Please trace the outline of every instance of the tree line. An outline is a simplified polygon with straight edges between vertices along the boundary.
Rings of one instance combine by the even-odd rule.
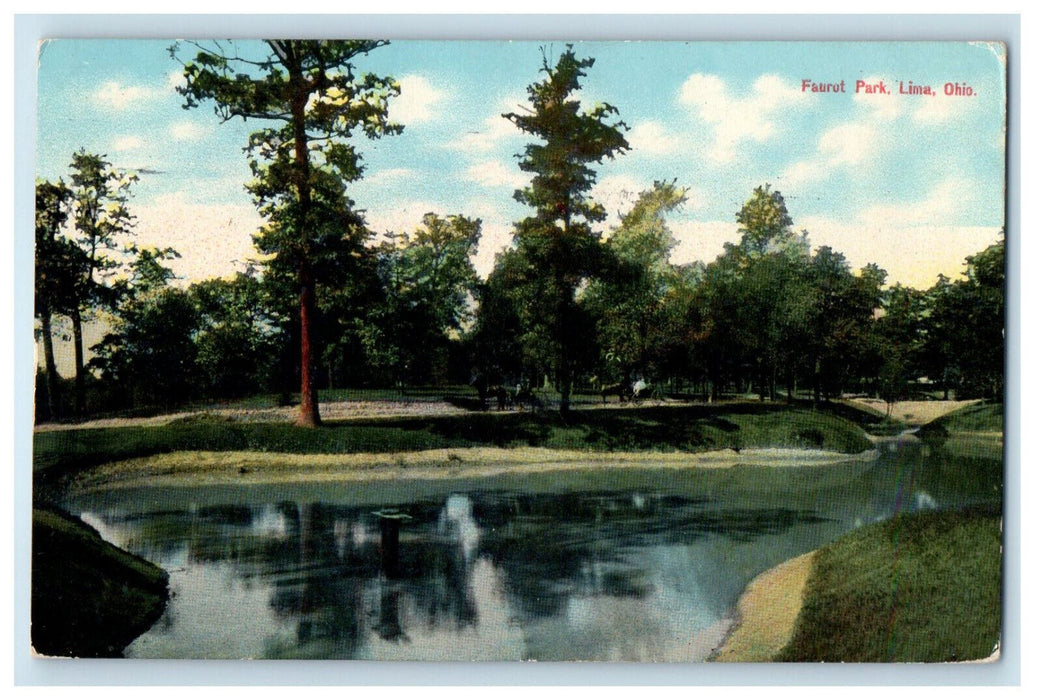
[[[481,235],[480,219],[429,212],[414,231],[374,235],[347,190],[363,176],[362,159],[351,138],[394,136],[404,128],[389,121],[387,107],[400,90],[394,78],[359,72],[355,63],[386,41],[270,41],[249,57],[222,43],[183,45],[170,48],[183,67],[185,108],[211,103],[219,120],[241,118],[262,124],[246,145],[254,178],[246,185],[266,223],[253,237],[263,260],[232,276],[176,286],[168,265],[176,250],[135,247],[129,199],[136,177],[83,150],[72,156],[68,182],[36,182],[36,315],[44,359],[37,385],[37,415],[42,421],[140,407],[170,407],[195,399],[227,399],[268,392],[299,399],[298,425],[319,425],[318,388],[381,387],[458,383],[553,389],[566,413],[576,392],[637,383],[712,401],[727,395],[757,395],[764,400],[805,396],[825,401],[848,391],[876,395],[888,401],[926,391],[1001,398],[1003,389],[1005,257],[1003,239],[967,259],[965,279],[940,278],[929,291],[886,285],[886,272],[874,264],[853,271],[842,253],[823,246],[812,251],[806,231],[796,232],[782,195],[767,184],[757,187],[735,217],[740,238],[711,262],[676,265],[669,258],[676,243],[667,221],[685,202],[686,190],[674,181],[652,183],[608,231],[601,230],[608,211],[591,197],[597,165],[625,154],[627,127],[611,104],[583,108],[577,95],[594,59],[577,57],[571,45],[553,61],[544,53],[539,78],[527,88],[528,105],[503,117],[532,139],[518,158],[531,183],[514,195],[531,213],[515,225],[512,245],[498,255],[488,280],[479,280],[472,263]],[[58,376],[53,347],[57,319],[71,329],[76,369],[71,382]],[[109,330],[86,363],[82,324],[102,313]]]

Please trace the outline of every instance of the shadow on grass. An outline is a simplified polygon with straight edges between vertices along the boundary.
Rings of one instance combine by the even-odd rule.
[[[615,410],[577,409],[563,415],[555,411],[517,412],[486,411],[460,416],[427,416],[330,422],[315,430],[282,423],[242,423],[219,419],[178,421],[167,425],[41,432],[34,435],[34,472],[39,486],[106,462],[180,451],[250,451],[299,454],[385,453],[478,446],[511,447],[527,446],[596,451],[698,451],[772,446],[818,448],[851,453],[870,447],[859,427],[826,411],[813,411],[776,404],[739,403],[714,405],[629,407]]]

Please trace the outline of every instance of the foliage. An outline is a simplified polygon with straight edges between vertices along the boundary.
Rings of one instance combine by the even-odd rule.
[[[652,188],[641,193],[631,209],[611,231],[606,243],[610,258],[610,266],[598,279],[594,279],[582,296],[582,301],[596,319],[599,343],[605,358],[599,375],[607,384],[638,376],[650,378],[652,374],[659,374],[670,339],[659,331],[667,320],[667,297],[683,293],[678,290],[686,281],[680,270],[669,263],[669,256],[676,242],[666,223],[666,216],[680,207],[685,201],[685,191],[674,183],[656,182]]]
[[[119,301],[119,286],[108,283],[122,264],[118,251],[122,239],[131,234],[135,219],[127,208],[131,187],[137,180],[136,176],[114,168],[103,155],[91,154],[82,149],[72,155],[70,180],[74,205],[73,216],[79,253],[73,259],[80,263],[73,287],[75,299],[68,312],[72,323],[75,348],[76,413],[81,416],[85,410],[85,387],[86,377],[82,325],[85,318],[100,308],[113,308]]]
[[[924,292],[896,284],[884,294],[883,313],[874,325],[873,331],[875,346],[871,349],[877,356],[878,376],[877,392],[887,403],[889,416],[895,401],[908,396],[910,387],[914,385],[918,378],[925,375],[928,359],[925,352],[928,306],[927,296]]]
[[[97,371],[110,390],[120,394],[115,400],[124,405],[152,405],[175,406],[193,397],[197,389],[195,334],[199,326],[199,315],[189,293],[167,285],[174,274],[161,263],[180,256],[171,249],[142,249],[131,266],[132,276],[127,284],[110,330],[94,348],[96,354],[89,367]]]
[[[214,278],[195,283],[187,291],[197,311],[199,332],[194,339],[196,347],[195,361],[202,393],[213,398],[235,398],[247,396],[268,388],[276,371],[281,335],[276,322],[270,314],[263,284],[253,269],[228,279]]]
[[[618,111],[609,104],[598,104],[584,112],[574,93],[580,89],[580,80],[594,63],[592,58],[578,59],[570,45],[552,67],[544,53],[542,71],[546,78],[527,87],[530,108],[523,113],[504,114],[518,129],[538,140],[526,146],[519,163],[521,170],[533,176],[529,186],[516,192],[515,199],[533,208],[533,214],[516,224],[515,243],[520,258],[518,282],[526,301],[519,315],[527,354],[552,373],[561,396],[561,411],[568,411],[574,379],[593,354],[588,339],[592,335],[591,321],[575,297],[582,282],[598,275],[604,264],[599,237],[591,226],[607,217],[603,207],[588,197],[596,176],[591,166],[612,158],[630,148],[623,135],[626,124],[613,120]]]
[[[298,423],[314,426],[320,422],[314,374],[317,352],[311,327],[317,313],[316,286],[322,282],[324,263],[335,267],[345,259],[343,248],[357,248],[367,235],[363,220],[346,194],[345,185],[362,177],[361,156],[349,139],[358,133],[370,138],[399,133],[403,127],[387,121],[388,101],[401,90],[393,79],[355,71],[354,62],[387,43],[382,41],[267,40],[256,58],[240,55],[234,47],[216,42],[211,46],[195,45],[199,53],[183,66],[186,84],[178,89],[189,109],[211,99],[216,113],[223,121],[238,117],[276,123],[252,134],[247,148],[255,180],[248,186],[268,224],[257,238],[258,248],[274,256],[274,265],[295,275],[299,295],[301,406]]]
[[[84,266],[83,252],[62,234],[69,216],[72,192],[60,179],[57,183],[37,181],[35,191],[35,256],[34,313],[40,324],[38,335],[43,344],[46,393],[42,400],[36,403],[38,415],[45,419],[60,419],[65,412],[61,387],[62,382],[57,370],[53,342],[54,331],[51,323],[57,314],[69,316],[77,306],[77,287],[80,269]]]
[[[369,315],[370,324],[365,335],[366,352],[380,365],[392,370],[394,382],[444,381],[447,377],[450,347],[470,322],[469,306],[477,287],[478,279],[471,260],[476,251],[481,232],[481,221],[456,215],[445,218],[428,212],[412,234],[389,234],[377,253],[377,274],[383,298],[374,300]]]
[[[965,279],[951,281],[942,276],[929,292],[931,300],[926,347],[931,358],[930,375],[943,382],[946,392],[949,387],[957,388],[959,398],[1001,398],[1004,394],[1005,327],[1005,242],[1001,240],[982,251],[966,258]]]
[[[727,244],[724,251],[707,269],[706,279],[707,325],[705,340],[709,376],[715,394],[718,386],[729,381],[739,385],[748,382],[758,388],[761,398],[774,397],[781,373],[791,390],[802,367],[797,364],[805,358],[805,344],[812,310],[809,248],[806,235],[793,232],[784,199],[780,193],[765,185],[758,188],[736,216],[741,236],[739,244]]]

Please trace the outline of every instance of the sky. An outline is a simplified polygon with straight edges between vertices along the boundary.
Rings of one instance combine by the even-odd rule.
[[[739,236],[735,215],[757,186],[768,183],[783,194],[796,230],[807,230],[812,248],[827,245],[845,254],[854,270],[872,262],[889,271],[888,283],[928,288],[940,273],[957,278],[967,257],[999,239],[1004,223],[1005,173],[1005,48],[1000,44],[941,42],[575,42],[576,55],[595,59],[578,94],[585,106],[609,102],[628,127],[629,151],[599,166],[593,195],[613,214],[603,226],[607,231],[640,192],[661,179],[688,189],[686,205],[668,220],[676,239],[673,262],[710,261]],[[187,111],[175,89],[182,79],[179,65],[170,55],[171,41],[119,40],[54,40],[41,45],[38,76],[37,177],[68,177],[71,154],[82,147],[139,176],[129,208],[137,218],[136,244],[175,248],[183,256],[172,265],[183,283],[232,273],[257,256],[250,238],[262,222],[243,184],[251,177],[243,147],[262,122],[220,121],[209,104]],[[544,50],[552,63],[565,47],[564,42],[396,41],[358,60],[356,69],[396,78],[402,87],[389,116],[406,127],[400,136],[356,140],[366,174],[347,191],[376,233],[413,231],[425,212],[481,218],[483,234],[475,264],[482,276],[492,269],[495,253],[510,243],[512,224],[530,213],[511,196],[527,182],[516,157],[529,140],[501,116],[525,105],[525,87],[539,79]],[[925,87],[935,94],[900,94],[902,86]],[[240,51],[258,51],[258,42],[243,42]],[[858,90],[858,83],[883,86],[881,91]],[[828,93],[812,89],[825,83],[836,87]]]

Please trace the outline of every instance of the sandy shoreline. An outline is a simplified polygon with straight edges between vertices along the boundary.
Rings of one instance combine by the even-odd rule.
[[[550,471],[607,468],[646,468],[652,465],[657,469],[726,468],[740,465],[813,467],[871,461],[878,456],[876,449],[854,454],[815,450],[776,448],[744,449],[739,454],[729,449],[695,453],[677,452],[592,452],[538,448],[504,448],[475,447],[395,453],[314,454],[307,455],[263,452],[207,452],[203,451],[168,453],[110,463],[92,469],[77,478],[77,490],[146,486],[278,483],[302,481],[338,481],[469,478],[495,476],[503,474],[532,474]]]
[[[721,647],[716,651],[710,660],[722,662],[769,662],[782,650],[791,638],[803,601],[806,584],[811,572],[816,552],[810,552],[784,562],[756,577],[744,590],[737,605],[735,624],[728,633]]]

